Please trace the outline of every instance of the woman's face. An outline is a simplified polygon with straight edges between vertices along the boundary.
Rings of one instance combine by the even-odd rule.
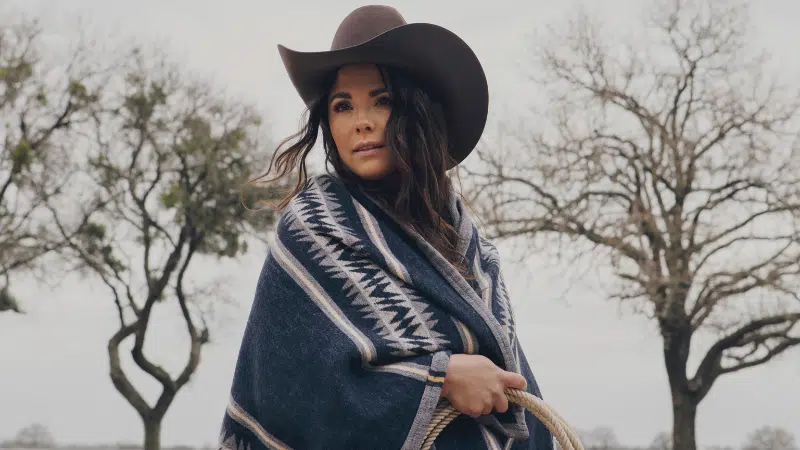
[[[343,162],[350,170],[363,179],[374,180],[382,179],[395,169],[395,158],[392,151],[385,144],[385,129],[391,110],[392,102],[387,89],[376,66],[371,64],[345,66],[340,69],[328,99],[329,127],[339,155]]]

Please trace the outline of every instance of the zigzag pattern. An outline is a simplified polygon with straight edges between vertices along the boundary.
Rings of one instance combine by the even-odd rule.
[[[236,436],[232,434],[226,438],[223,433],[219,439],[218,450],[251,450],[251,447],[249,443],[246,443],[242,440],[238,440]],[[239,441],[237,444],[237,440]]]
[[[436,351],[448,343],[443,334],[434,330],[437,320],[432,318],[434,313],[429,310],[429,306],[400,280],[376,265],[369,257],[358,250],[360,239],[353,230],[342,224],[346,222],[340,205],[316,183],[295,198],[296,212],[301,216],[290,224],[288,229],[298,241],[311,244],[309,255],[330,277],[344,282],[343,290],[345,295],[360,314],[360,319],[371,321],[373,330],[386,341],[392,355],[408,356]],[[301,224],[310,224],[310,233]]]
[[[512,308],[510,303],[510,299],[502,275],[498,273],[496,286],[497,292],[497,299],[499,311],[499,315],[498,319],[505,332],[509,339],[509,341],[512,345],[515,341],[515,322]]]
[[[507,291],[503,276],[500,269],[499,255],[496,248],[487,240],[482,235],[479,239],[479,250],[481,255],[481,259],[488,267],[492,267],[497,272],[495,283],[496,292],[495,297],[498,309],[498,320],[503,328],[513,346],[515,339],[515,321],[509,295]]]
[[[479,236],[478,239],[479,246],[479,250],[481,255],[481,259],[489,265],[495,266],[499,266],[500,262],[499,259],[499,255],[494,245],[489,242],[484,236]]]

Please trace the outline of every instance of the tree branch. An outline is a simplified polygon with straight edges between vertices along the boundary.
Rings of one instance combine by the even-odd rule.
[[[800,335],[793,337],[788,334],[800,321],[800,313],[789,313],[771,316],[751,321],[741,326],[737,330],[718,340],[706,353],[691,381],[693,387],[701,397],[707,393],[716,379],[721,375],[734,372],[765,363],[793,346],[800,345]],[[722,363],[726,352],[744,348],[749,345],[754,346],[754,350],[748,353],[736,363],[730,366],[724,367]],[[748,359],[753,356],[760,347],[766,350],[762,356]],[[768,346],[769,342],[778,342],[772,346]],[[777,328],[778,332],[772,331]]]

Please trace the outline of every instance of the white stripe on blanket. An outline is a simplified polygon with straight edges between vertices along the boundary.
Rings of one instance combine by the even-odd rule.
[[[270,434],[254,419],[230,396],[227,408],[228,415],[241,425],[249,430],[258,437],[261,442],[270,450],[291,450],[291,448]]]

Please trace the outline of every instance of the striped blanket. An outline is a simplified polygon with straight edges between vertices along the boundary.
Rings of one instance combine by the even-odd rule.
[[[261,272],[239,354],[220,438],[220,448],[233,450],[252,449],[419,449],[436,406],[447,401],[439,396],[450,356],[456,353],[483,354],[499,366],[522,374],[528,380],[528,391],[540,397],[539,389],[517,340],[514,317],[502,276],[496,248],[480,235],[455,194],[449,206],[459,235],[458,251],[471,263],[474,277],[465,278],[413,230],[393,220],[389,212],[363,191],[351,187],[332,174],[314,177],[293,200],[282,215]],[[474,418],[462,415],[447,427],[434,444],[437,450],[502,449],[552,450],[552,436],[534,416],[515,404],[506,412]]]

